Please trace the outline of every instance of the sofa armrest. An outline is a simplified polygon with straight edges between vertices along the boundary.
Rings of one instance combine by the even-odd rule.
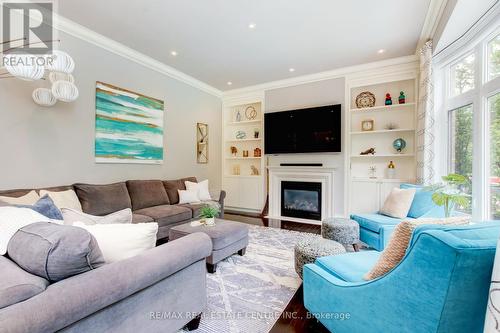
[[[222,190],[220,192],[218,203],[219,201],[220,207],[220,212],[219,216],[220,218],[224,218],[224,202],[226,195],[226,191]]]
[[[209,256],[212,250],[212,244],[210,239],[205,233],[195,233],[157,247],[131,258],[103,266],[99,268],[58,282],[51,285],[42,293],[24,302],[19,303],[0,310],[0,327],[8,328],[7,332],[40,332],[57,331],[110,305],[119,301],[164,279],[189,266],[202,260]]]

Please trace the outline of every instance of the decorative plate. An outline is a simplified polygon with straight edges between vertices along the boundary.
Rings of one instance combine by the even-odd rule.
[[[375,106],[375,103],[376,99],[373,93],[366,91],[365,92],[361,92],[356,98],[356,104],[357,108],[364,108],[371,107]]]
[[[247,120],[252,120],[256,119],[257,113],[256,109],[252,106],[248,106],[245,110],[245,116]]]

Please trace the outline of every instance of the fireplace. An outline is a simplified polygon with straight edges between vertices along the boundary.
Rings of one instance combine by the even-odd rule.
[[[288,181],[281,181],[281,216],[301,218],[315,220],[321,220],[322,204],[322,182],[310,182]]]

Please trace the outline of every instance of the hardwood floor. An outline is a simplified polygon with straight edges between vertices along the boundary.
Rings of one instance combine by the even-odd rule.
[[[325,333],[329,332],[325,327],[309,314],[303,303],[303,289],[301,285],[288,304],[283,313],[269,333]],[[321,226],[317,225],[306,224],[286,221],[281,221],[280,225],[282,229],[292,230],[296,231],[320,234],[321,230]],[[269,221],[263,218],[251,216],[247,216],[236,214],[226,213],[224,218],[230,220],[251,224],[269,227]]]

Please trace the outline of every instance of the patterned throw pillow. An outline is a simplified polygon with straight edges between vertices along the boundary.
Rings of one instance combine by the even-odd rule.
[[[417,226],[432,224],[443,225],[464,225],[470,223],[470,216],[461,216],[457,217],[443,218],[439,219],[429,218],[404,221],[397,225],[387,246],[381,254],[379,259],[373,268],[364,277],[365,280],[371,280],[386,274],[399,264],[405,255],[413,232]]]

